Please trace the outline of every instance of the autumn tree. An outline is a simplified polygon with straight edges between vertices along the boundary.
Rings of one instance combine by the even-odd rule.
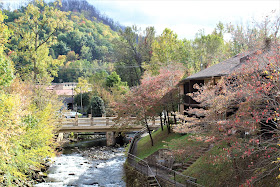
[[[210,134],[215,142],[226,142],[227,146],[223,150],[224,152],[221,157],[222,162],[231,162],[237,178],[238,183],[242,184],[246,180],[244,174],[249,172],[251,175],[250,183],[254,183],[279,168],[278,164],[272,162],[277,159],[279,150],[278,142],[279,136],[279,101],[279,70],[280,65],[279,56],[279,46],[272,42],[271,48],[264,47],[251,53],[247,57],[247,61],[243,62],[233,73],[225,77],[215,85],[206,85],[202,87],[196,87],[199,91],[191,96],[196,100],[200,102],[203,108],[201,112],[204,112],[205,118],[195,121],[188,122],[184,123],[178,131],[181,132],[188,132],[193,128],[197,131],[205,131]],[[197,109],[190,109],[189,112],[198,112]]]
[[[280,22],[279,17],[274,10],[270,14],[262,17],[261,21],[252,20],[250,24],[245,25],[239,24],[238,25],[228,24],[227,27],[228,32],[232,35],[231,42],[231,50],[234,56],[236,54],[261,48],[263,44],[265,38],[269,38],[271,39],[273,43],[275,43],[279,42],[277,38],[279,36],[279,32]]]
[[[116,104],[116,111],[118,114],[118,122],[125,124],[123,125],[134,124],[140,124],[146,126],[150,136],[152,147],[153,145],[153,141],[148,123],[148,119],[152,119],[160,113],[163,109],[160,107],[162,103],[160,101],[163,96],[172,90],[181,79],[185,72],[183,67],[177,64],[171,64],[167,66],[160,69],[160,73],[158,75],[154,76],[150,74],[146,74],[141,81],[140,85],[132,88],[130,92],[123,98],[123,101]],[[135,116],[135,119],[130,117]]]
[[[54,156],[54,149],[55,145],[53,132],[57,129],[59,114],[57,111],[61,108],[62,103],[58,101],[57,97],[50,92],[45,91],[46,88],[38,87],[34,89],[35,85],[15,79],[10,86],[5,88],[0,94],[0,108],[1,114],[0,127],[1,131],[0,138],[0,184],[4,186],[28,186],[34,175],[34,170],[40,170],[47,158]],[[36,92],[31,91],[36,89]]]

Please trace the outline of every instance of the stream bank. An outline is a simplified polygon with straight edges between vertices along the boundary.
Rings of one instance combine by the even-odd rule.
[[[88,187],[86,186],[95,187],[111,187],[116,186],[121,187],[127,186],[123,180],[123,165],[126,159],[124,153],[126,148],[120,147],[106,147],[106,139],[102,138],[97,140],[91,140],[81,141],[69,143],[63,146],[63,151],[61,155],[54,158],[50,167],[48,170],[48,174],[46,178],[44,178],[45,182],[34,185],[40,187],[50,186],[51,187],[64,187],[69,186]]]

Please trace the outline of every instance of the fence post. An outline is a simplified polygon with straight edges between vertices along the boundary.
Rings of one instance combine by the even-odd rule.
[[[106,118],[106,126],[110,125],[109,124],[109,118]]]
[[[176,176],[175,178],[176,174],[177,173],[173,172],[174,174],[174,178],[175,186],[177,186],[176,183]]]
[[[157,170],[158,164],[156,162],[156,177],[157,175]]]
[[[76,113],[75,118],[75,126],[78,126],[78,115]]]

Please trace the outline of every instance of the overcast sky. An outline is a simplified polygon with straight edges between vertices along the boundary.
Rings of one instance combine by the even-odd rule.
[[[178,34],[179,38],[193,39],[198,31],[204,29],[206,34],[211,33],[219,21],[224,23],[241,24],[245,24],[250,23],[253,19],[258,20],[262,17],[268,15],[273,10],[279,11],[280,7],[280,0],[215,0],[169,0],[88,0],[89,3],[95,6],[98,10],[122,25],[127,26],[136,25],[144,29],[148,26],[154,26],[156,29],[157,35],[160,35],[165,28],[169,28]],[[21,0],[0,0],[1,1],[12,3],[17,3]]]
[[[219,21],[224,23],[243,24],[252,21],[252,17],[257,20],[268,14],[273,10],[279,11],[280,5],[280,0],[237,0],[233,1],[227,0],[219,0],[215,1],[211,0],[182,0],[178,1],[164,0],[90,0],[88,1],[101,11],[100,12],[105,14],[117,21],[121,24],[127,26],[135,25],[139,26],[143,29],[148,26],[155,26],[158,35],[161,34],[164,28],[169,28],[178,34],[179,38],[193,39],[199,30],[204,29],[207,34],[211,33]]]

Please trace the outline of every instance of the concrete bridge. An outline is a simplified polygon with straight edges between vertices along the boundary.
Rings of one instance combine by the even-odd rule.
[[[122,127],[114,122],[115,117],[94,117],[89,116],[88,118],[64,118],[61,122],[61,126],[58,131],[59,135],[58,136],[58,141],[60,141],[63,137],[63,133],[70,132],[106,132],[107,146],[110,146],[115,144],[115,132],[127,132],[140,131],[143,127],[144,126],[136,125],[131,125],[124,127]],[[158,119],[154,120],[149,120],[148,123],[152,130],[157,129],[160,125],[160,121],[161,120]]]

